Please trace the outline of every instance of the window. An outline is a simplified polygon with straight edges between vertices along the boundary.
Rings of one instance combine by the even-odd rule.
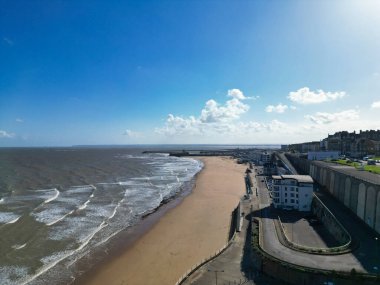
[[[287,197],[287,193],[285,193],[284,196]]]
[[[293,203],[296,201],[293,199],[290,200],[292,204]]]
[[[298,188],[296,188],[296,192],[298,192]]]
[[[296,194],[296,198],[298,198],[298,194]]]
[[[285,191],[287,191],[287,187],[285,187]]]
[[[296,204],[300,203],[298,202],[300,201],[296,200]]]
[[[293,187],[292,186],[290,190],[293,191],[294,191],[295,188]]]
[[[308,194],[305,194],[305,197],[308,197]]]
[[[290,196],[293,197],[294,197],[294,193],[291,193]]]
[[[287,199],[285,199],[285,203],[287,203]]]

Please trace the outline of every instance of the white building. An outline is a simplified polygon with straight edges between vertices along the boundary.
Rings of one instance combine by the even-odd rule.
[[[300,211],[311,211],[311,204],[313,196],[313,179],[308,175],[283,175],[279,176],[274,174],[271,190],[271,196],[273,204],[275,208],[281,208],[290,210],[293,209]]]
[[[264,151],[261,155],[261,158],[262,164],[269,163],[271,162],[271,153],[265,152]]]

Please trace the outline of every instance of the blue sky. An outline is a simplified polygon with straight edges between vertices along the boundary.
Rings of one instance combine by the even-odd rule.
[[[341,130],[380,129],[380,1],[374,1],[107,1],[0,1],[0,146],[60,146],[82,144],[188,143],[289,143],[323,139],[330,133]]]

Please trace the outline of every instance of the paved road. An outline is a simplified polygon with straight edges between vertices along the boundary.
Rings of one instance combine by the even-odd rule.
[[[261,178],[260,176],[258,183],[260,206],[263,211],[263,216],[262,220],[263,226],[263,243],[262,245],[264,250],[273,255],[288,262],[303,266],[305,266],[322,269],[331,269],[339,271],[349,271],[354,267],[357,271],[366,272],[366,271],[358,259],[352,253],[330,256],[318,255],[314,255],[302,252],[296,251],[286,247],[280,243],[277,236],[273,219],[271,215],[269,203],[269,194],[267,189],[265,183],[261,182]]]

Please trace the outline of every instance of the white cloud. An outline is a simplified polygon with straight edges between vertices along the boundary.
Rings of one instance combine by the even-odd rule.
[[[305,105],[308,104],[317,104],[330,101],[333,101],[343,97],[347,94],[346,93],[342,91],[336,92],[325,92],[322,90],[317,90],[316,92],[312,91],[307,87],[304,87],[294,92],[290,92],[287,98],[296,103]]]
[[[23,123],[24,122],[23,119],[19,118],[16,118],[15,122],[16,121],[18,123]]]
[[[297,108],[298,107],[291,105],[293,106],[290,106],[291,111],[292,110],[296,110]]]
[[[380,108],[380,101],[375,101],[377,102],[373,102],[371,105],[371,108]]]
[[[232,89],[228,90],[228,96],[236,99],[241,100],[247,99],[247,98],[243,93],[241,90],[237,89]]]
[[[141,138],[142,136],[142,134],[138,132],[136,132],[128,129],[124,131],[123,134],[124,135],[129,137],[130,138]]]
[[[268,105],[265,109],[265,111],[271,113],[271,112],[280,113],[284,113],[288,108],[288,106],[286,105],[284,105],[280,103],[276,106],[272,105]]]
[[[207,101],[205,107],[201,110],[200,121],[206,123],[221,122],[225,122],[237,119],[243,114],[249,110],[249,106],[243,103],[238,99],[234,98],[227,101],[224,106],[220,106],[216,101],[212,99]]]
[[[231,89],[229,90],[228,91],[228,95],[226,96],[231,97],[240,100],[246,100],[251,99],[255,100],[261,97],[259,96],[255,96],[249,97],[245,96],[241,90],[239,89]]]
[[[207,101],[204,107],[201,111],[199,117],[192,116],[188,117],[176,116],[170,113],[168,116],[164,126],[160,128],[156,128],[155,132],[162,135],[174,136],[175,135],[186,135],[188,136],[210,134],[218,134],[235,131],[238,126],[232,122],[240,118],[240,116],[249,110],[249,106],[240,101],[242,100],[249,99],[238,89],[228,90],[228,96],[233,98],[222,105],[211,99]]]
[[[13,133],[9,133],[3,130],[0,130],[0,138],[13,138],[14,136],[14,134]]]
[[[335,113],[330,113],[318,112],[314,115],[306,115],[305,118],[310,120],[311,121],[316,124],[328,124],[358,119],[359,117],[359,111],[352,109],[344,111]]]

